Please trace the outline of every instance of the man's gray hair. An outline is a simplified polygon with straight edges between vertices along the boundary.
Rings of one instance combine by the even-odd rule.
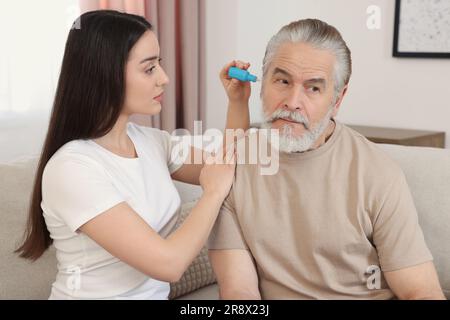
[[[283,27],[272,37],[267,46],[263,62],[263,76],[266,76],[270,64],[278,49],[282,44],[290,42],[295,43],[307,43],[318,49],[329,50],[335,55],[336,61],[334,73],[335,85],[335,91],[336,95],[349,81],[351,75],[352,69],[351,53],[338,30],[334,27],[318,19],[303,19],[291,23]]]

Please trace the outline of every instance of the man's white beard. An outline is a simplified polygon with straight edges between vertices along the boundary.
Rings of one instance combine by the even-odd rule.
[[[269,116],[265,116],[265,120],[261,126],[264,129],[272,129],[272,124],[276,119],[285,118],[304,125],[306,129],[306,132],[300,136],[294,136],[292,125],[286,124],[281,128],[279,138],[279,151],[287,153],[304,152],[312,148],[313,146],[325,131],[329,125],[333,110],[332,105],[325,116],[312,129],[306,118],[305,118],[299,113],[281,109],[278,109]]]

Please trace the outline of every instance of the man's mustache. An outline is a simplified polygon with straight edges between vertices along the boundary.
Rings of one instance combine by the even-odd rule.
[[[307,130],[308,128],[309,130],[309,121],[302,115],[298,112],[291,111],[278,109],[279,110],[274,111],[270,116],[266,118],[267,123],[272,123],[277,120],[279,119],[291,121],[299,124],[303,124]]]

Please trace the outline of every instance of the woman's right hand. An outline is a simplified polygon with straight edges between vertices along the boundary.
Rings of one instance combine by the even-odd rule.
[[[207,155],[207,158],[203,167],[200,173],[199,181],[205,194],[210,194],[218,196],[222,201],[227,197],[232,185],[234,177],[236,164],[236,155],[234,145],[227,146],[228,151],[225,154],[222,152],[216,155],[212,154]],[[218,149],[222,151],[222,148]]]

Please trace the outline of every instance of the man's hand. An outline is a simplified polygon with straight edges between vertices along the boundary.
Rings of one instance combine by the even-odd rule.
[[[220,74],[220,78],[227,94],[230,103],[237,104],[247,104],[250,97],[251,91],[251,87],[249,82],[243,82],[228,76],[228,72],[230,67],[236,67],[241,69],[246,70],[250,67],[250,63],[246,63],[239,61],[234,60],[228,64],[221,70]]]

